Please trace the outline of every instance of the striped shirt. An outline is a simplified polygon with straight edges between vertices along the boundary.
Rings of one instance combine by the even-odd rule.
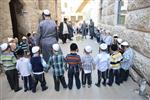
[[[67,67],[65,62],[64,57],[63,55],[57,52],[52,56],[51,55],[48,62],[48,66],[49,64],[53,69],[53,75],[58,76],[64,75],[64,68],[66,68]]]
[[[81,66],[81,60],[79,55],[76,54],[78,53],[71,53],[67,55],[65,59],[68,64],[69,64],[69,68],[74,68],[74,70],[79,71],[79,69]]]
[[[26,52],[29,51],[29,47],[27,43],[23,42],[22,42],[19,44],[21,48],[22,49]]]
[[[120,64],[122,59],[123,58],[121,53],[117,51],[115,52],[111,55],[110,60],[111,68],[114,69],[119,69],[120,68]]]
[[[16,69],[16,59],[13,53],[12,52],[8,53],[5,53],[5,52],[1,54],[0,57],[0,62],[4,67],[5,72],[6,71],[9,70]]]

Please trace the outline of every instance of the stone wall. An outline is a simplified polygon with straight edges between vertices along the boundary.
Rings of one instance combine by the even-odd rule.
[[[23,7],[22,12],[16,14],[17,20],[18,33],[22,35],[23,33],[24,35],[27,34],[29,32],[37,31],[37,27],[39,22],[41,18],[42,10],[45,9],[49,9],[51,13],[52,17],[52,19],[60,21],[61,19],[61,0],[57,0],[57,6],[56,8],[55,5],[55,0],[18,0],[22,3]],[[0,0],[0,14],[1,12],[0,21],[0,43],[7,40],[7,37],[12,37],[13,35],[12,27],[12,23],[10,13],[9,2],[12,0]],[[56,9],[57,7],[57,15],[56,12],[55,8]]]
[[[115,0],[103,0],[102,8],[103,6],[101,18],[102,16],[102,18],[99,25],[106,29],[111,31],[111,34],[117,34],[123,39],[128,41],[131,46],[134,50],[135,57],[134,62],[135,67],[141,72],[146,79],[150,82],[150,0],[128,0],[128,11],[126,21],[124,26],[116,25],[115,18],[116,20],[115,5],[116,4]],[[138,77],[134,77],[138,79],[135,80],[139,80]]]
[[[9,0],[0,0],[0,15],[1,13],[0,18],[0,44],[1,42],[6,40],[8,36],[12,36],[13,35],[12,30],[11,20],[9,8]]]

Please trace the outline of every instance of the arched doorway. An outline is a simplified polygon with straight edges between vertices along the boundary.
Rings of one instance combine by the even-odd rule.
[[[13,37],[15,37],[20,38],[22,35],[21,31],[20,33],[18,28],[19,22],[17,18],[17,15],[20,14],[22,14],[23,4],[19,1],[21,0],[10,0],[9,4],[10,12],[10,13],[12,24]]]

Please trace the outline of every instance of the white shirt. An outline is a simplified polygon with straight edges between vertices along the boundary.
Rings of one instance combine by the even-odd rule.
[[[31,67],[30,60],[28,58],[22,57],[21,58],[17,60],[16,69],[19,70],[20,74],[21,72],[21,76],[29,76],[31,73]]]
[[[69,34],[67,24],[65,23],[63,23],[63,34]]]
[[[111,45],[113,41],[111,36],[109,35],[110,36],[106,36],[104,40],[104,41],[107,45]]]
[[[102,72],[106,71],[109,67],[110,65],[110,55],[109,54],[105,52],[102,52],[96,56],[95,61],[95,62],[97,69],[101,71]]]

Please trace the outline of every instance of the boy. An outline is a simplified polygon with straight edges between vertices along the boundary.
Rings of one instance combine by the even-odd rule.
[[[28,91],[26,90],[31,90],[32,88],[32,84],[31,69],[30,60],[29,59],[24,57],[24,52],[22,49],[18,50],[17,55],[19,56],[19,60],[18,58],[16,66],[17,70],[19,70],[19,72],[20,72],[23,79],[24,85],[24,92]],[[29,83],[29,87],[28,85]]]
[[[103,78],[103,82],[102,83],[105,87],[106,85],[106,81],[107,77],[108,69],[110,65],[110,56],[107,52],[107,44],[103,43],[102,43],[99,48],[100,53],[96,56],[95,61],[97,67],[98,77],[98,81],[95,85],[98,87],[100,87],[101,83],[101,78]]]
[[[68,87],[71,91],[73,84],[73,77],[75,77],[76,85],[77,89],[80,89],[81,85],[80,81],[79,76],[81,65],[81,61],[80,57],[77,53],[78,51],[78,47],[76,43],[72,43],[70,46],[70,54],[67,55],[65,59],[69,66],[68,71]]]
[[[124,52],[123,55],[123,59],[121,63],[121,69],[120,70],[121,78],[120,82],[123,83],[123,82],[128,80],[129,74],[129,69],[132,67],[133,63],[133,56],[134,56],[133,52],[128,43],[129,42],[124,41],[126,42],[121,43],[122,48]]]
[[[3,43],[1,46],[2,54],[0,56],[0,63],[4,66],[4,70],[8,81],[11,88],[13,90],[16,92],[17,92],[23,88],[21,88],[19,87],[18,72],[16,68],[16,59],[13,53],[12,51],[11,53],[11,49],[9,45],[7,44],[9,43]]]
[[[91,46],[86,46],[84,49],[84,51],[85,55],[83,56],[81,62],[82,60],[82,84],[84,88],[87,80],[88,82],[88,88],[90,88],[92,83],[91,75],[92,71],[92,66],[94,70],[95,69],[94,66],[95,68],[93,57],[89,54],[92,53],[92,49]]]
[[[117,44],[113,44],[111,47],[111,50],[112,54],[111,52],[110,63],[110,67],[109,76],[109,80],[108,85],[111,86],[112,86],[112,85],[114,81],[114,77],[115,79],[115,83],[118,85],[120,85],[120,70],[121,64],[120,66],[122,58],[122,54],[118,51],[118,47]]]
[[[23,48],[25,55],[26,53],[26,56],[29,51],[29,45],[26,37],[24,35],[22,38],[22,42],[19,43],[21,44],[19,44],[21,48],[22,50]]]
[[[67,67],[65,62],[64,57],[62,53],[60,53],[60,46],[57,44],[53,44],[52,49],[53,47],[53,54],[54,55],[50,56],[48,64],[53,68],[53,75],[55,87],[56,92],[57,91],[59,91],[60,83],[60,81],[64,89],[68,88],[67,87],[66,82],[64,76],[64,66],[66,68]]]
[[[36,91],[36,87],[38,83],[38,81],[40,81],[42,89],[42,91],[44,91],[48,89],[48,86],[47,88],[44,74],[44,68],[47,68],[48,67],[46,63],[42,57],[40,55],[40,48],[38,46],[34,46],[32,49],[33,56],[31,57],[30,62],[32,66],[33,75],[35,80],[34,81],[32,91],[34,94]]]

